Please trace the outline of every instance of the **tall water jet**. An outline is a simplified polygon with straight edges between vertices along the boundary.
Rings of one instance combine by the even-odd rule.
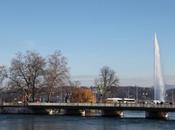
[[[165,86],[163,77],[161,64],[160,51],[159,43],[157,37],[156,32],[155,34],[154,42],[155,56],[155,73],[154,88],[154,100],[158,100],[164,102],[165,100]]]

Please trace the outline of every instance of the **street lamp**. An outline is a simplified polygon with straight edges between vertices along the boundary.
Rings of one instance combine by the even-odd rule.
[[[172,103],[174,103],[174,89],[172,89]]]

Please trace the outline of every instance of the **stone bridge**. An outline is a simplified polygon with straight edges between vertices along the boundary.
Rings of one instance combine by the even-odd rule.
[[[25,105],[23,104],[16,104],[8,103],[4,103],[0,106],[3,110],[3,108],[26,108],[34,110],[32,111],[40,112],[45,110],[49,110],[62,109],[65,111],[65,114],[74,115],[82,114],[80,113],[82,112],[86,113],[86,111],[91,110],[98,110],[102,111],[102,115],[105,116],[121,116],[121,113],[124,111],[145,111],[146,115],[146,118],[159,118],[157,119],[165,118],[167,117],[167,113],[170,112],[175,112],[175,105],[167,104],[166,103],[162,104],[156,104],[152,103],[148,104],[134,103],[117,103],[113,104],[99,103],[29,103]]]

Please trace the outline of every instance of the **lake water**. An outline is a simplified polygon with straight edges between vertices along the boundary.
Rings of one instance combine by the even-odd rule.
[[[0,115],[0,130],[174,130],[175,128],[175,114],[171,114],[170,119],[168,120],[148,120],[140,117],[144,116],[144,113],[133,113],[127,112],[127,118],[120,119],[118,118],[113,118],[93,117],[79,117],[59,116],[51,116],[41,115],[43,116],[37,115]],[[132,116],[136,116],[136,114],[138,118],[131,118]]]

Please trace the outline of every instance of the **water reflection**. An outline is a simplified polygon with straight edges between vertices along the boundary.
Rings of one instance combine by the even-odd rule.
[[[92,117],[88,118],[78,117],[48,116],[33,116],[25,115],[27,116],[19,115],[0,115],[0,130],[141,130],[139,129],[146,130],[173,130],[171,129],[175,127],[175,121],[168,121],[148,120],[139,118],[137,119],[122,119],[112,118]]]

